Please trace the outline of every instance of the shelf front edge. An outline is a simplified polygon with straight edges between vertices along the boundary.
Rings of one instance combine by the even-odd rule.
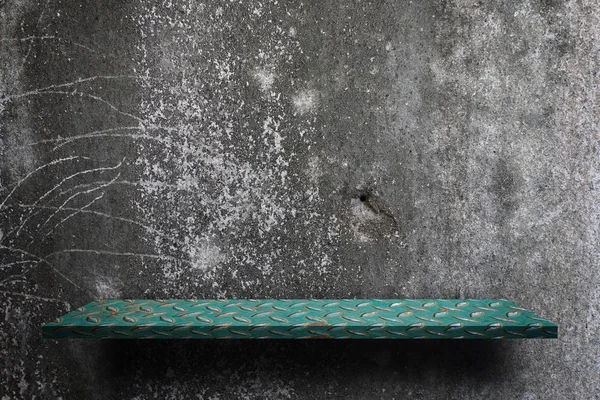
[[[52,339],[73,338],[118,339],[346,339],[513,339],[558,338],[558,326],[506,299],[280,299],[128,300],[109,299],[91,302],[41,327],[43,337]]]

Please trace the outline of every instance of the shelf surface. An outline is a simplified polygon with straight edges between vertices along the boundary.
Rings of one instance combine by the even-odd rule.
[[[42,327],[44,338],[185,339],[308,339],[313,338],[348,339],[459,339],[558,338],[558,326],[504,299],[327,299],[266,299],[192,300],[168,299],[164,300],[106,300],[94,301],[67,314]]]

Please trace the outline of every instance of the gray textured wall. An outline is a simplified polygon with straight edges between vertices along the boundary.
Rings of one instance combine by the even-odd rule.
[[[593,0],[475,1],[471,0],[391,1],[304,0],[198,1],[194,0],[132,1],[0,0],[0,117],[1,147],[0,225],[0,398],[40,399],[299,399],[303,398],[380,399],[403,398],[600,399],[600,238],[600,166],[598,89],[600,84],[600,4]],[[559,324],[560,340],[517,342],[358,342],[45,341],[40,338],[40,325],[95,298],[138,298],[173,297],[499,297],[511,299]]]

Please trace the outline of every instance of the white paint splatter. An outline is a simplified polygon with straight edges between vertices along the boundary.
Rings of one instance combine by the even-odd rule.
[[[95,287],[98,298],[103,299],[112,299],[121,297],[121,292],[116,287],[118,284],[113,280],[106,277],[103,277],[95,279]]]
[[[323,172],[320,164],[321,164],[320,160],[318,156],[312,156],[309,158],[308,167],[306,173],[310,181],[316,184],[319,180],[323,174]]]
[[[269,93],[272,87],[276,77],[275,73],[273,71],[272,67],[266,67],[268,68],[260,67],[256,67],[253,73],[253,77],[257,82],[263,92]]]
[[[292,100],[294,108],[296,112],[302,115],[315,110],[317,106],[319,93],[313,89],[306,89],[302,90],[293,96]]]
[[[189,244],[187,249],[186,249],[190,256],[191,264],[192,268],[197,269],[202,271],[215,270],[221,262],[225,261],[226,259],[225,255],[221,253],[220,248],[215,245],[208,239],[204,239],[194,238],[195,243]]]
[[[145,80],[145,93],[140,106],[143,119],[166,128],[153,132],[161,141],[141,141],[137,163],[142,173],[142,192],[137,205],[151,230],[145,239],[153,247],[152,252],[165,257],[158,279],[162,287],[178,296],[204,288],[218,297],[228,295],[223,283],[232,277],[243,290],[266,284],[264,277],[277,276],[278,268],[291,262],[288,256],[295,253],[285,246],[290,227],[296,229],[299,208],[303,210],[303,226],[314,224],[318,227],[297,257],[322,274],[334,273],[323,236],[337,237],[340,227],[339,220],[331,221],[331,226],[321,229],[323,215],[314,210],[321,200],[316,182],[309,181],[301,192],[290,189],[290,181],[299,178],[290,166],[298,156],[296,150],[298,145],[311,146],[317,133],[310,118],[298,123],[290,112],[288,103],[282,100],[283,94],[275,90],[279,78],[275,71],[293,64],[302,51],[292,36],[295,32],[274,22],[264,28],[264,19],[271,11],[265,5],[257,5],[257,14],[253,14],[254,6],[225,4],[219,14],[239,11],[238,7],[247,7],[248,27],[263,38],[257,49],[223,49],[221,41],[212,39],[226,21],[218,21],[207,10],[205,17],[189,12],[183,1],[185,12],[174,18],[150,8],[139,16],[139,27],[142,38],[153,38],[139,46],[142,54],[157,54],[170,61],[161,72],[162,81]],[[316,109],[319,93],[307,88],[291,96],[296,113],[307,113]],[[249,104],[245,87],[254,84],[265,95]],[[155,63],[147,55],[136,69],[152,73]],[[201,60],[189,49],[196,49],[202,53]]]

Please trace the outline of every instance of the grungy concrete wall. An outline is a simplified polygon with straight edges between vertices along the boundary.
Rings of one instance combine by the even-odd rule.
[[[223,1],[169,0],[0,0],[0,125],[1,141],[0,234],[0,398],[5,399],[291,399],[314,398],[355,399],[600,399],[600,238],[600,110],[596,100],[600,83],[600,7],[596,0],[412,0],[303,0],[239,0]],[[340,298],[498,297],[510,299],[559,324],[559,341],[461,342],[359,342],[43,341],[40,325],[95,298],[289,297]]]

